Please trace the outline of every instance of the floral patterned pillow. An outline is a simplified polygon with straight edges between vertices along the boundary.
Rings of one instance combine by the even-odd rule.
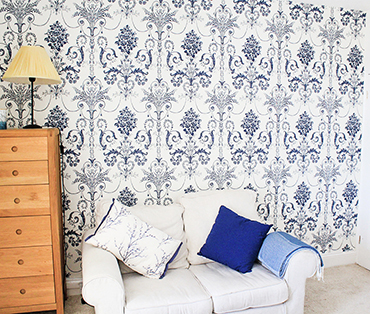
[[[182,242],[171,237],[162,231],[151,226],[134,215],[124,207],[113,200],[109,210],[96,230],[91,236],[87,237],[85,241],[90,244],[109,251],[133,270],[147,277],[159,279],[164,277],[166,271],[169,263],[175,258],[182,244]]]

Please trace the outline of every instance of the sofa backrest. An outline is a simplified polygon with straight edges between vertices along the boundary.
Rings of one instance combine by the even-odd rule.
[[[212,261],[197,254],[205,242],[211,230],[219,211],[220,206],[223,205],[240,215],[253,220],[258,220],[256,199],[257,195],[254,191],[247,189],[240,189],[236,190],[221,190],[193,193],[186,194],[179,199],[180,204],[184,207],[183,219],[188,251],[188,260],[190,264],[200,264]]]
[[[234,211],[240,215],[253,220],[258,220],[256,198],[257,200],[257,193],[248,189],[240,189],[236,190],[218,190],[185,194],[179,198],[178,202],[168,206],[160,205],[138,205],[127,208],[133,214],[150,225],[161,230],[172,237],[182,241],[183,243],[174,261],[169,264],[169,269],[178,268],[185,268],[192,264],[201,264],[213,261],[197,255],[197,254],[205,242],[218,214],[220,206],[223,205]],[[97,204],[96,215],[96,224],[98,225],[109,209],[112,199],[105,199]],[[124,273],[133,271],[121,263],[121,269]]]

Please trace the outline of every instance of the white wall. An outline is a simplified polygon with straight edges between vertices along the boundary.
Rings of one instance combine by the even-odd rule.
[[[340,7],[354,9],[365,11],[370,10],[370,1],[368,0],[354,0],[350,1],[346,0],[309,0],[305,1],[297,1],[299,2],[303,2],[310,3],[318,5],[323,4],[321,5],[336,7]]]
[[[361,265],[369,269],[370,269],[370,192],[369,194],[370,188],[370,94],[369,96],[370,87],[370,28],[366,28],[365,53],[365,88],[363,108],[362,152],[361,175],[358,224],[358,234],[360,239],[357,251],[357,262]],[[369,17],[370,10],[366,12]]]

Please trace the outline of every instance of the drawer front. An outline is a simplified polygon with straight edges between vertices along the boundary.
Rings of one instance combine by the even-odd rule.
[[[50,216],[35,216],[33,217],[24,217],[4,218],[0,218],[0,248],[23,247],[36,246],[51,245],[51,235]]]
[[[29,276],[48,275],[53,275],[52,251],[51,246],[43,246],[41,247],[28,247],[20,248],[0,249],[0,278],[23,277]]]
[[[41,304],[55,303],[54,283],[52,274],[46,276],[28,277],[16,278],[0,279],[0,308]]]
[[[48,184],[48,161],[30,161],[28,162],[0,162],[0,186],[8,185],[41,184]]]
[[[18,138],[0,138],[0,161],[15,161],[38,160],[47,160],[48,155],[47,148],[47,137],[20,137]]]
[[[9,216],[20,216],[41,215],[45,215],[50,214],[49,185],[25,185],[23,186],[0,186],[0,217]]]

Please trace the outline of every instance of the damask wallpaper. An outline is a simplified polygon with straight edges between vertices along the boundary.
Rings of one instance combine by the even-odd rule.
[[[355,243],[361,152],[362,103],[364,79],[363,46],[366,16],[363,12],[296,3],[281,0],[0,0],[0,67],[2,75],[21,45],[44,45],[63,81],[60,85],[35,87],[36,123],[61,129],[62,138],[63,196],[67,277],[81,277],[81,241],[84,230],[94,226],[96,204],[103,198],[114,198],[128,206],[139,204],[170,204],[184,193],[214,189],[252,189],[258,192],[258,211],[262,219],[273,224],[273,230],[284,230],[313,245],[324,255],[355,250]],[[29,86],[1,82],[0,105],[9,110],[8,128],[21,127],[29,123]]]

